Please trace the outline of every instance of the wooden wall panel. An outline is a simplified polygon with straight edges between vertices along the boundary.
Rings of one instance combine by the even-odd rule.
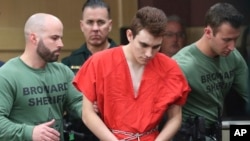
[[[245,21],[243,25],[243,27],[250,24],[250,14],[249,16],[250,10],[250,0],[199,0],[138,0],[138,8],[140,8],[144,6],[153,6],[157,7],[161,9],[165,12],[167,16],[173,14],[175,14],[179,16],[186,22],[187,26],[187,40],[188,44],[192,43],[198,39],[199,39],[203,32],[204,18],[205,14],[209,7],[218,2],[226,2],[230,3],[236,7],[245,17]],[[237,42],[237,45],[239,45],[241,37]]]
[[[190,23],[190,19],[189,18],[191,10],[189,9],[191,8],[190,5],[190,0],[167,0],[169,1],[163,0],[156,0],[158,1],[154,1],[154,5],[159,8],[163,10],[166,14],[167,16],[170,15],[175,14],[181,17],[182,17],[183,20],[188,24]]]
[[[0,3],[0,60],[6,61],[16,55],[20,55],[23,51],[24,47],[24,42],[23,31],[24,25],[28,17],[33,14],[38,12],[42,12],[49,13],[55,15],[61,19],[64,25],[64,35],[63,39],[64,45],[63,52],[60,58],[70,54],[71,51],[79,47],[84,41],[84,37],[80,29],[80,24],[81,12],[82,4],[87,0],[1,0]],[[120,41],[120,28],[128,25],[130,21],[137,9],[137,0],[103,0],[110,5],[111,10],[111,14],[113,21],[113,27],[109,37],[113,38],[118,44]]]
[[[250,14],[249,16],[250,10],[250,0],[138,0],[139,5],[138,3],[139,8],[140,8],[147,5],[157,7],[161,9],[168,15],[172,14],[176,14],[183,18],[187,23],[188,26],[196,27],[198,26],[202,26],[204,23],[204,18],[205,14],[209,7],[218,2],[225,2],[230,3],[236,7],[245,17],[245,20],[244,25],[250,24]]]

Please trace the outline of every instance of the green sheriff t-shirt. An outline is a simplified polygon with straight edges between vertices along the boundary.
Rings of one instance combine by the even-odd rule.
[[[183,122],[190,116],[194,116],[199,115],[205,117],[206,121],[207,129],[212,124],[218,119],[218,110],[220,109],[221,113],[222,113],[224,102],[224,98],[232,87],[243,99],[247,101],[247,87],[248,69],[246,64],[244,60],[240,54],[236,49],[230,53],[227,57],[221,57],[211,58],[205,55],[197,48],[195,44],[191,44],[178,52],[178,53],[172,57],[177,61],[185,75],[191,88],[191,91],[189,95],[186,103],[183,108]]]
[[[60,63],[55,62],[53,63],[48,63],[44,69],[35,69],[31,68],[24,63],[18,56],[6,62],[4,66],[0,68],[0,141],[32,141],[32,134],[34,126],[55,119],[55,123],[53,126],[53,128],[59,131],[61,135],[61,141],[63,141],[63,115],[66,110],[73,112],[75,112],[80,119],[81,115],[82,95],[71,83],[74,76],[73,72],[66,66]]]

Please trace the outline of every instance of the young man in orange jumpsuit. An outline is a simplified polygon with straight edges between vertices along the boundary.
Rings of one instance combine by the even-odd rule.
[[[157,141],[170,140],[179,128],[181,123],[182,112],[181,108],[186,100],[187,94],[190,90],[186,80],[176,62],[165,55],[158,53],[162,43],[162,39],[165,33],[166,16],[162,10],[152,7],[145,7],[138,10],[132,21],[130,29],[126,32],[129,43],[126,45],[96,53],[90,58],[85,63],[76,76],[73,82],[76,87],[84,94],[83,103],[83,121],[90,130],[102,141],[133,141],[137,140],[144,141]],[[157,127],[165,112],[168,116],[168,121],[159,134]],[[100,115],[95,112],[93,104],[96,100]]]

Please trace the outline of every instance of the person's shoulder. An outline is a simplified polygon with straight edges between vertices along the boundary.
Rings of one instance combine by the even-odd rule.
[[[16,65],[20,63],[20,61],[19,57],[15,57],[10,59],[1,65],[4,65],[1,67],[5,66],[6,68],[13,66],[19,67]],[[6,66],[7,66],[8,67],[6,67]]]
[[[181,49],[174,55],[172,56],[173,58],[178,56],[183,55],[190,54],[190,51],[194,48],[195,44],[192,44],[185,46]]]
[[[177,61],[177,62],[182,60],[183,61],[188,61],[194,59],[195,55],[194,56],[195,52],[195,48],[196,50],[195,45],[196,44],[192,44],[184,47],[180,50],[174,55],[172,57],[173,59]]]
[[[123,55],[122,51],[122,47],[120,46],[112,48],[97,52],[90,57],[86,62],[91,63],[89,62],[96,64],[96,65],[105,64],[111,64],[119,62],[121,62],[121,60],[124,60],[122,56],[123,56],[122,53]]]
[[[122,51],[122,47],[121,46],[117,46],[109,49],[107,49],[94,53],[96,54],[91,55],[96,58],[99,58],[106,59],[102,57],[107,56],[118,54],[117,53]]]
[[[153,66],[159,68],[159,69],[161,72],[164,71],[172,70],[170,69],[177,66],[177,62],[171,58],[162,53],[159,52],[159,54],[158,52],[152,60],[152,63],[151,64],[155,65]]]
[[[229,54],[229,58],[230,57],[238,59],[244,58],[243,57],[237,48],[236,48]]]
[[[158,53],[157,53],[154,60],[157,60],[162,63],[168,63],[175,62],[172,58],[160,52]]]
[[[172,76],[181,75],[182,73],[181,74],[181,69],[175,60],[162,53],[158,52],[160,53],[155,54],[157,55],[152,60],[148,66],[149,67],[153,69],[150,69],[157,73],[160,77],[164,78]]]
[[[5,62],[4,65],[3,64],[0,68],[0,74],[2,75],[9,76],[13,76],[13,74],[17,74],[21,72],[19,72],[21,67],[20,64],[22,63],[19,57],[14,57],[16,58],[12,58]]]
[[[242,67],[244,63],[246,67],[246,62],[242,55],[238,50],[238,49],[235,48],[227,57],[224,57],[227,61],[228,62],[234,63],[237,67],[238,65],[236,64],[241,64]]]
[[[172,59],[176,61],[178,65],[182,68],[183,71],[186,71],[194,69],[196,66],[197,57],[196,50],[197,49],[195,45],[193,44],[186,46],[183,48],[173,56],[172,55]]]

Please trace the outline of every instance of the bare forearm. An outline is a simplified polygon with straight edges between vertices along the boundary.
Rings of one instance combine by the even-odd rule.
[[[82,115],[82,119],[86,126],[102,141],[118,141],[118,140],[108,128],[97,114],[94,109],[93,103],[89,101],[85,96],[83,100]]]
[[[170,141],[176,133],[178,130],[180,128],[182,119],[181,108],[181,107],[176,105],[172,107],[168,110],[168,120],[164,126],[160,133],[157,137],[155,141]]]
[[[83,116],[83,120],[85,124],[101,141],[118,141],[118,140],[107,127],[99,117],[94,113],[95,114],[91,113],[93,114],[87,113],[86,114],[82,113],[87,116]]]
[[[178,130],[180,126],[181,122],[180,122],[176,120],[177,121],[168,121],[158,136],[155,141],[170,141],[176,133]]]

